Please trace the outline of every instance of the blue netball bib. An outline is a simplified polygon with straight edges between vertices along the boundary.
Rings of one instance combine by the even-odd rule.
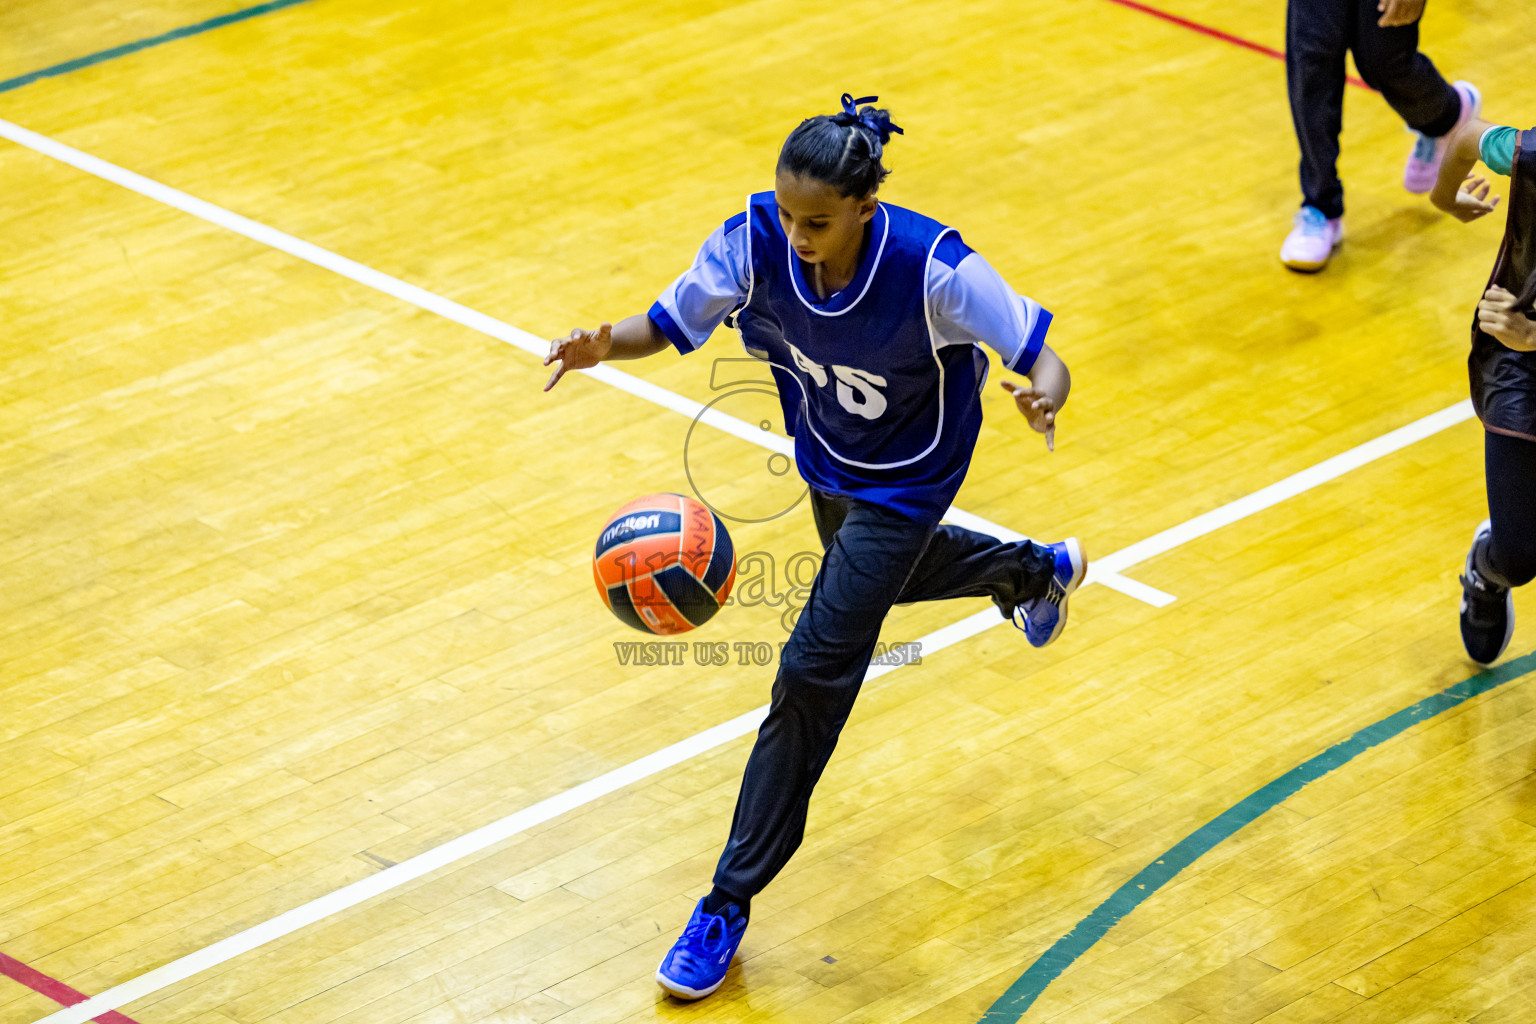
[[[879,503],[920,519],[935,519],[949,507],[968,467],[981,422],[980,394],[987,363],[971,345],[942,346],[931,327],[926,285],[928,266],[940,241],[954,230],[903,208],[881,203],[868,227],[865,249],[856,276],[847,287],[820,303],[781,225],[773,192],[754,194],[749,202],[751,289],[735,319],[748,352],[771,363],[788,429],[795,439],[797,465],[805,479],[816,489]]]

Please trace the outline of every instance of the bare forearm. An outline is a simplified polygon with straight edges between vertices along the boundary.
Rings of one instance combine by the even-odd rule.
[[[1053,350],[1047,346],[1042,351],[1030,371],[1027,375],[1033,387],[1043,392],[1053,400],[1054,408],[1058,411],[1064,406],[1071,388],[1071,377],[1067,366]]]
[[[647,315],[639,314],[620,320],[612,329],[612,346],[604,361],[636,359],[652,355],[668,347],[668,340]]]
[[[1439,209],[1450,212],[1455,208],[1459,189],[1479,159],[1479,140],[1491,124],[1478,118],[1473,118],[1456,131],[1447,144],[1447,149],[1431,194],[1431,202]]]

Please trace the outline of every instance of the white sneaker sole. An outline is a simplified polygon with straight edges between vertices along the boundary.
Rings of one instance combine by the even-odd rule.
[[[1334,239],[1326,255],[1320,260],[1303,260],[1293,257],[1287,258],[1282,247],[1281,261],[1284,266],[1291,270],[1305,273],[1314,273],[1324,269],[1341,246],[1343,238],[1342,230],[1338,237]]]
[[[1290,270],[1305,273],[1316,273],[1325,268],[1331,259],[1332,251],[1329,256],[1320,261],[1282,260],[1283,265]]]
[[[1084,548],[1080,541],[1074,537],[1069,537],[1063,542],[1067,547],[1070,560],[1074,571],[1072,577],[1064,588],[1065,593],[1068,597],[1080,586],[1086,574],[1087,560]]]
[[[665,977],[659,967],[654,977],[661,988],[675,997],[687,1000],[695,1000],[703,998],[713,993],[723,984],[724,978],[714,985],[704,989],[693,989]]]
[[[1040,648],[1051,645],[1064,629],[1068,618],[1068,599],[1080,586],[1086,575],[1087,561],[1083,546],[1077,538],[1069,537],[1063,542],[1066,546],[1073,571],[1072,577],[1064,587],[1064,595],[1059,605],[1059,615],[1054,628]]]

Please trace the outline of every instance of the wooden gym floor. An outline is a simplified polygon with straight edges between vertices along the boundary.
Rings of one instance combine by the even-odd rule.
[[[1399,187],[1409,136],[1378,96],[1348,89],[1344,149],[1349,239],[1323,275],[1289,275],[1275,257],[1298,197],[1281,62],[1111,0],[526,2],[307,0],[196,32],[175,31],[238,10],[229,0],[15,0],[0,11],[0,128],[0,252],[0,1023],[32,1024],[87,993],[137,1024],[1029,1021],[1156,1024],[1521,1022],[1536,1016],[1536,606],[1525,593],[1505,669],[1478,676],[1458,644],[1456,573],[1483,508],[1481,434],[1464,409],[1467,327],[1503,218],[1461,227]],[[634,640],[593,595],[587,558],[597,527],[628,497],[695,486],[742,519],[733,537],[774,573],[697,635],[701,641],[775,644],[795,595],[783,571],[816,541],[807,510],[758,444],[691,422],[686,399],[780,428],[770,398],[726,384],[740,350],[726,331],[699,354],[620,366],[640,379],[573,377],[546,396],[533,340],[643,310],[750,191],[766,188],[785,132],[845,92],[880,94],[902,124],[884,197],[952,222],[1015,286],[1046,304],[1077,384],[1049,455],[996,390],[960,509],[1038,538],[1078,534],[1113,573],[1072,600],[1070,630],[1042,653],[968,601],[898,609],[886,638],[925,643],[924,659],[870,681],[816,796],[806,846],[758,901],[739,962],[718,994],[694,1006],[663,999],[650,975],[708,882],[772,669],[746,663],[622,664],[615,643]],[[1423,45],[1445,71],[1482,87],[1491,119],[1528,125],[1536,12],[1487,0],[1433,0]],[[1170,13],[1273,49],[1284,45],[1280,0],[1167,0]],[[198,207],[99,165],[69,166],[47,138],[354,261],[345,265]],[[78,59],[169,33],[155,45],[93,62]]]

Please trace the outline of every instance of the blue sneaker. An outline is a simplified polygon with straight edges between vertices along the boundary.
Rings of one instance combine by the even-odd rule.
[[[655,977],[660,986],[674,996],[689,1000],[702,998],[714,992],[722,983],[729,969],[730,963],[743,938],[747,921],[736,904],[727,904],[720,915],[706,914],[702,898],[681,935],[658,967]]]
[[[1046,594],[1023,603],[1016,608],[1013,616],[1015,625],[1024,631],[1029,642],[1033,647],[1042,648],[1053,642],[1065,626],[1067,614],[1067,599],[1080,585],[1086,574],[1087,560],[1080,543],[1075,537],[1047,546],[1055,558],[1055,570]]]

